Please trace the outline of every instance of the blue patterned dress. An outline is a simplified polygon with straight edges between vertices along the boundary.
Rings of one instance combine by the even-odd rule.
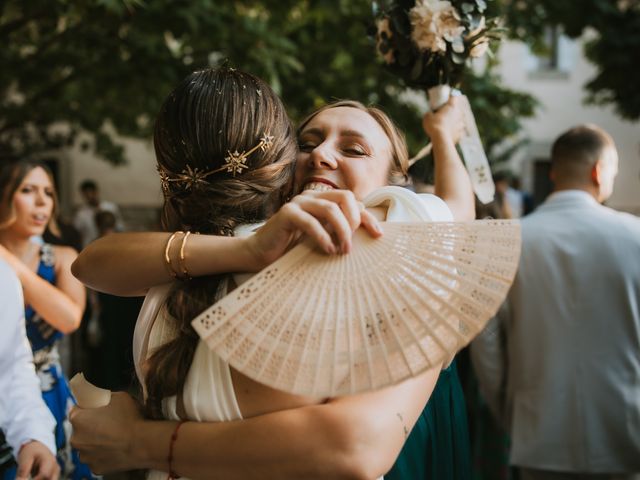
[[[60,478],[76,480],[91,479],[95,478],[91,473],[88,466],[80,462],[77,451],[72,449],[68,440],[71,435],[71,425],[67,418],[67,414],[75,402],[69,387],[68,382],[63,373],[58,352],[58,344],[63,336],[62,332],[58,331],[43,320],[31,307],[27,305],[25,313],[27,335],[33,352],[36,371],[40,379],[43,399],[54,416],[57,422],[55,432],[57,455],[57,459],[61,469]],[[41,249],[41,254],[37,274],[49,282],[55,285],[55,261],[52,245],[44,244]],[[16,474],[15,465],[4,472],[3,476],[4,480],[14,479]]]

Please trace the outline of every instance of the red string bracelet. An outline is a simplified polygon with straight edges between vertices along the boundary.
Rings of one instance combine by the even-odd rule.
[[[181,478],[173,469],[173,458],[174,446],[177,439],[179,429],[186,421],[179,421],[174,430],[170,439],[169,451],[167,459],[168,463],[168,469],[169,473],[167,479],[168,480],[175,480]]]

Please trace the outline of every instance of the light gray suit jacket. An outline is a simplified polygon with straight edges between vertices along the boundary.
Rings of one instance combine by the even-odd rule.
[[[519,270],[504,307],[472,345],[472,358],[482,391],[493,411],[502,417],[511,436],[511,464],[539,469],[574,472],[640,472],[640,219],[600,205],[586,192],[572,190],[555,193],[532,214],[522,220],[523,247]]]

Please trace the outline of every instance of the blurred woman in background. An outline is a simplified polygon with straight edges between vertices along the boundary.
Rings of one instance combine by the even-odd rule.
[[[22,284],[26,309],[25,313],[27,333],[33,352],[37,373],[40,379],[43,398],[56,420],[55,435],[58,461],[63,478],[81,479],[92,478],[89,468],[79,461],[77,452],[72,451],[69,441],[71,426],[67,419],[67,414],[74,402],[61,366],[57,346],[63,335],[71,333],[79,328],[85,304],[85,287],[71,275],[70,266],[78,254],[70,247],[55,246],[34,241],[33,237],[41,237],[49,225],[55,233],[54,219],[57,201],[52,175],[46,164],[32,160],[11,160],[0,166],[0,211],[11,214],[13,221],[0,229],[0,257],[12,267]],[[7,472],[5,478],[11,478],[16,473]]]

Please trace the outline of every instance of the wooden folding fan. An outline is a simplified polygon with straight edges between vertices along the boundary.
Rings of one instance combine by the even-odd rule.
[[[381,388],[442,365],[473,338],[496,312],[506,295],[515,275],[520,253],[520,227],[518,221],[488,220],[459,223],[432,222],[383,223],[384,236],[374,239],[361,230],[356,232],[352,252],[345,255],[326,255],[307,243],[302,243],[200,314],[191,324],[209,347],[240,372],[266,385],[292,393],[317,396],[336,396]]]

